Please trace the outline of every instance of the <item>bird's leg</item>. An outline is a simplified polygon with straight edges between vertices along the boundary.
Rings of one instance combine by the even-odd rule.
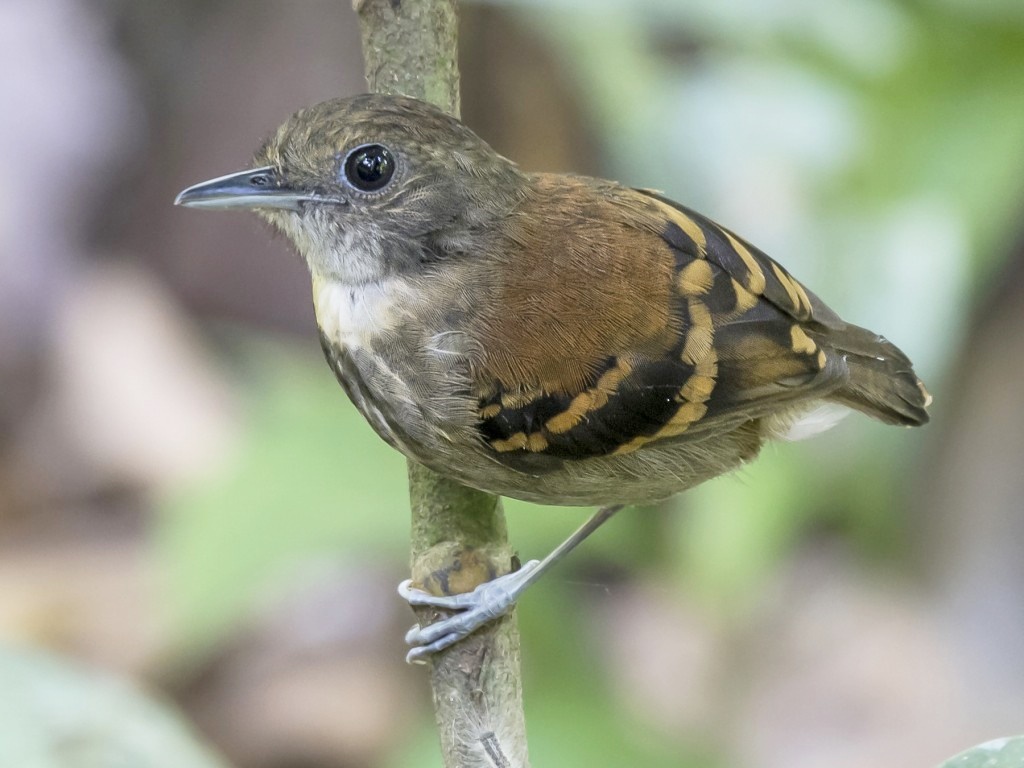
[[[624,506],[614,505],[601,508],[571,535],[542,560],[528,561],[519,570],[481,584],[471,592],[448,596],[437,596],[412,586],[411,579],[399,584],[398,593],[413,606],[426,606],[459,612],[452,616],[424,627],[417,625],[407,633],[405,640],[412,648],[405,659],[410,663],[421,662],[428,656],[461,640],[485,624],[507,613],[525,590]]]

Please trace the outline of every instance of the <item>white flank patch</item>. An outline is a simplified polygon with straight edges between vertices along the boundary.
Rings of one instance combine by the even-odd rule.
[[[809,406],[803,410],[793,410],[767,417],[762,421],[762,432],[767,438],[789,441],[799,441],[815,436],[831,428],[848,415],[852,411],[848,407],[833,403],[819,402]]]

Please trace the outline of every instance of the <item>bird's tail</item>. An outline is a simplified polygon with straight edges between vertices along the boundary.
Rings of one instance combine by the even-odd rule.
[[[900,349],[883,337],[858,326],[844,324],[840,327],[829,327],[827,331],[817,336],[822,345],[845,357],[849,370],[849,382],[829,395],[830,399],[860,411],[889,424],[919,426],[928,422],[929,416],[926,410],[933,399],[914,371],[911,361]]]

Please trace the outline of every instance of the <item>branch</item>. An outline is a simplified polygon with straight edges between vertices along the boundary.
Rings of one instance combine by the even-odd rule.
[[[436,719],[446,768],[524,768],[529,765],[522,704],[519,637],[513,612],[433,657],[429,667]],[[412,578],[417,585],[438,595],[472,591],[477,585],[512,570],[514,559],[499,498],[458,484],[410,461],[409,475],[412,518],[411,555]],[[353,0],[361,26],[365,69],[371,91],[400,94],[428,100],[458,117],[459,111],[457,52],[457,23],[455,0]],[[419,622],[430,623],[441,616],[434,609],[416,609]]]

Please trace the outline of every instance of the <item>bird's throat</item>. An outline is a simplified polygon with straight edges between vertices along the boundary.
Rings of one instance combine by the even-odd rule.
[[[414,290],[407,280],[399,277],[391,277],[356,285],[346,284],[314,273],[312,281],[314,308],[318,326],[328,340],[346,350],[371,348],[380,337],[394,331],[408,314],[407,309],[414,300]]]

